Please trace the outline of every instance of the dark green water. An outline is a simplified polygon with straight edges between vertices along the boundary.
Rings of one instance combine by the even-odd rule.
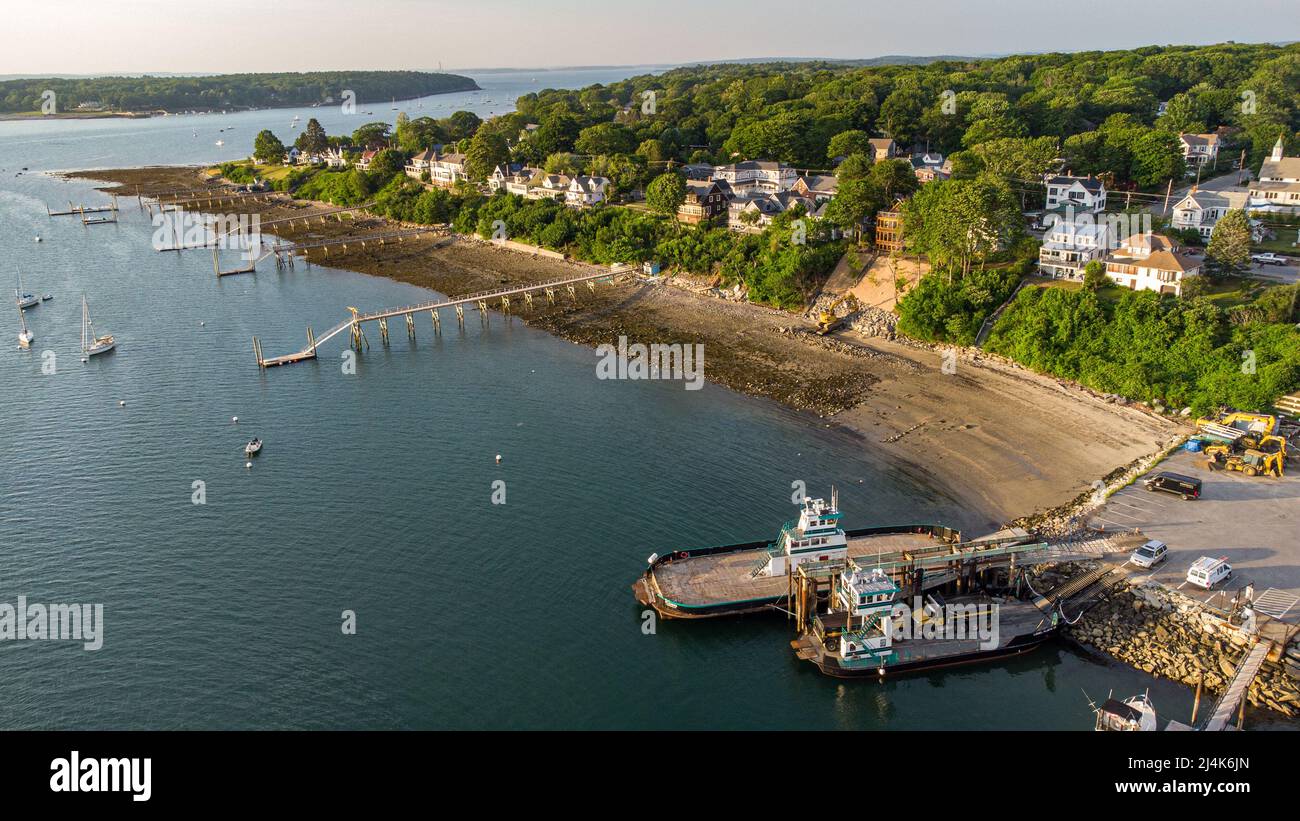
[[[1184,689],[1056,646],[1009,663],[878,683],[839,683],[794,660],[781,618],[664,624],[647,636],[629,587],[648,555],[682,546],[767,537],[791,514],[790,483],[799,478],[815,493],[837,484],[850,527],[924,520],[967,526],[978,519],[888,468],[862,442],[782,409],[714,388],[688,393],[676,382],[600,382],[594,352],[503,320],[434,338],[425,318],[413,347],[395,322],[391,349],[374,344],[352,376],[341,372],[339,339],[314,363],[260,373],[249,340],[257,333],[269,354],[300,348],[305,326],[329,327],[352,305],[368,309],[428,298],[421,289],[325,268],[215,280],[208,257],[155,253],[147,215],[128,208],[118,226],[83,227],[75,218],[46,218],[43,204],[107,200],[89,187],[37,174],[42,170],[208,161],[242,155],[259,127],[285,129],[294,111],[125,122],[0,123],[0,287],[22,272],[28,290],[56,297],[29,312],[36,350],[21,354],[13,343],[18,317],[1,318],[0,387],[4,394],[0,515],[0,602],[103,603],[104,649],[89,653],[73,642],[0,642],[0,728],[1089,728],[1086,698],[1150,690],[1161,714],[1186,720],[1192,695]],[[98,328],[118,336],[119,350],[82,365],[78,350],[81,291],[87,292]],[[482,80],[497,100],[530,89],[530,76]],[[267,443],[253,470],[245,470],[241,445],[255,434]],[[309,109],[331,132],[358,124],[333,111]],[[576,85],[610,77],[556,73],[540,85]],[[357,635],[339,630],[343,610],[357,613]],[[491,505],[491,484],[506,481],[507,504]],[[206,505],[190,503],[195,480],[206,483]],[[41,373],[43,351],[55,351],[57,373]]]

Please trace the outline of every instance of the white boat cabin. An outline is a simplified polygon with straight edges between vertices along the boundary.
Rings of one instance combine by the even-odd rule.
[[[798,520],[788,522],[783,528],[772,548],[766,565],[759,575],[772,576],[786,575],[802,564],[846,559],[847,555],[847,540],[840,523],[840,515],[834,497],[829,504],[823,499],[805,499]]]
[[[892,611],[899,588],[880,567],[864,570],[851,564],[841,573],[838,591],[839,605],[847,615],[847,622],[840,635],[839,648],[841,657],[845,659],[883,658],[890,654],[893,635]],[[855,617],[860,618],[862,622],[855,624]]]

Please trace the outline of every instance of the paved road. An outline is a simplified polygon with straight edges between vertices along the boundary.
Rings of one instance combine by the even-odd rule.
[[[1140,579],[1149,578],[1216,606],[1224,606],[1243,585],[1253,582],[1257,601],[1263,611],[1293,623],[1300,623],[1300,474],[1294,468],[1286,478],[1247,477],[1239,473],[1209,472],[1199,454],[1180,451],[1156,468],[1194,476],[1203,480],[1202,498],[1187,502],[1175,495],[1146,491],[1140,481],[1116,493],[1091,518],[1089,524],[1107,531],[1140,529],[1145,535],[1168,543],[1170,556],[1152,571],[1128,566],[1130,574]],[[1227,557],[1234,569],[1233,577],[1207,593],[1185,583],[1188,567],[1200,556]]]

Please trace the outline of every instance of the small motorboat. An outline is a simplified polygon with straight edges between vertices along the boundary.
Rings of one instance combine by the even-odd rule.
[[[1156,731],[1158,727],[1156,711],[1147,692],[1126,699],[1122,702],[1110,697],[1099,707],[1093,706],[1096,717],[1095,731]]]
[[[41,297],[42,302],[43,301],[48,301],[53,299],[53,295],[51,294],[46,294]]]
[[[263,445],[261,438],[255,438],[246,444],[244,452],[247,457],[253,456],[259,453]]]

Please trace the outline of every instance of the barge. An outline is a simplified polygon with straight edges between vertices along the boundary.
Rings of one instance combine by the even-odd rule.
[[[834,492],[830,504],[822,499],[804,499],[798,519],[785,522],[775,540],[765,540],[719,546],[684,549],[648,558],[648,567],[633,586],[637,600],[667,618],[707,618],[765,611],[790,601],[792,571],[802,564],[885,554],[895,556],[960,542],[960,532],[943,527],[923,524],[844,530],[840,525],[841,515]]]
[[[667,618],[705,618],[790,609],[795,577],[800,567],[869,559],[886,569],[899,584],[916,593],[952,582],[970,587],[977,574],[995,567],[1015,566],[1018,556],[1042,552],[1047,546],[1033,541],[1024,530],[1014,529],[964,543],[960,531],[934,524],[909,524],[844,530],[835,492],[830,500],[804,499],[797,519],[785,523],[775,539],[679,550],[664,555],[654,554],[632,588],[637,600]]]
[[[790,643],[798,659],[814,663],[823,674],[839,678],[878,677],[1002,659],[1030,652],[1056,634],[1062,621],[1051,605],[1045,609],[1013,597],[983,593],[944,598],[936,593],[915,597],[910,603],[897,599],[900,589],[881,568],[865,568],[851,560],[837,566],[799,568],[797,615],[800,636]],[[830,592],[824,611],[816,595],[819,580],[829,582]]]

